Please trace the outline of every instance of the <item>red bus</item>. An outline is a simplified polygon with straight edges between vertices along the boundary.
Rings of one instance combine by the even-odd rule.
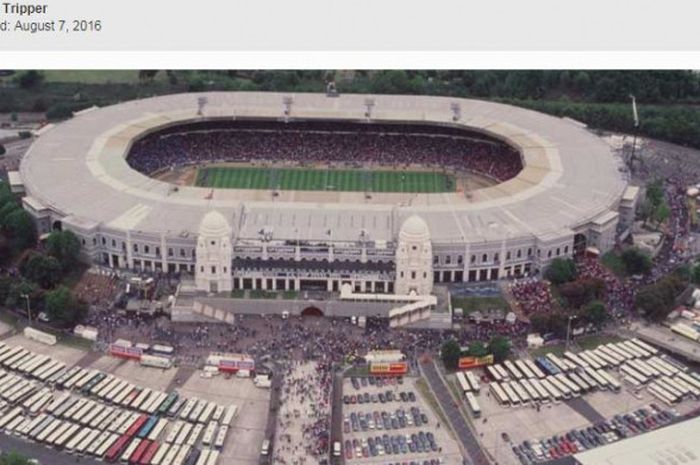
[[[140,461],[144,453],[150,445],[152,443],[148,440],[143,440],[129,458],[129,464],[135,465],[139,464]]]
[[[117,460],[120,456],[127,445],[131,439],[130,435],[125,434],[120,436],[116,442],[110,447],[105,455],[105,461],[109,462],[113,462]]]
[[[161,445],[157,441],[152,441],[147,449],[140,458],[139,465],[149,465]]]
[[[143,414],[137,418],[134,422],[128,429],[125,434],[130,437],[134,436],[143,426],[149,419],[148,415]]]

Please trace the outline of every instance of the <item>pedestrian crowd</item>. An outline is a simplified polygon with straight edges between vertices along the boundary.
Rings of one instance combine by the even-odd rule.
[[[535,277],[527,277],[529,278],[517,279],[508,284],[509,290],[523,314],[528,316],[534,313],[549,312],[553,310],[553,299],[549,282],[540,279]]]

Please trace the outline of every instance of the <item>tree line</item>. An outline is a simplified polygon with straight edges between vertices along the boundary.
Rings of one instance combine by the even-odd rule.
[[[557,116],[566,116],[583,122],[596,129],[632,133],[635,129],[629,96],[635,95],[639,108],[640,124],[638,130],[640,135],[700,148],[700,73],[695,71],[669,70],[440,70],[333,71],[313,70],[300,71],[258,70],[205,71],[142,70],[137,84],[105,83],[101,84],[45,82],[41,72],[31,70],[18,73],[11,81],[13,85],[0,88],[0,112],[27,111],[44,111],[49,119],[67,118],[75,111],[94,105],[103,106],[134,98],[187,91],[243,91],[324,92],[328,81],[334,81],[340,93],[352,93],[436,95],[486,99],[516,105]],[[166,73],[167,79],[155,80],[158,73]]]

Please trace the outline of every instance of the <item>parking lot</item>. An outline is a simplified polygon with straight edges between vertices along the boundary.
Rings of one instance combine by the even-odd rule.
[[[378,377],[366,377],[362,378],[345,378],[343,389],[343,455],[346,464],[403,463],[432,464],[460,464],[462,460],[458,446],[446,425],[440,424],[437,417],[415,386],[416,378]]]
[[[674,416],[686,414],[700,406],[700,400],[686,399],[672,407],[667,406],[655,398],[644,388],[640,389],[624,384],[620,392],[601,390],[594,391],[569,401],[560,401],[540,404],[530,403],[516,407],[501,406],[489,391],[489,384],[484,384],[481,389],[481,394],[477,396],[482,412],[482,418],[473,421],[483,447],[500,464],[516,465],[534,463],[533,456],[521,461],[513,448],[519,449],[523,443],[536,444],[541,440],[545,440],[576,431],[585,430],[587,434],[597,434],[587,430],[596,426],[607,429],[598,434],[605,443],[622,438],[624,433],[628,435],[643,433],[645,428],[636,426],[636,432],[624,431],[624,426],[617,428],[612,424],[604,426],[599,421],[593,422],[582,413],[609,421],[614,419],[616,415],[625,414],[643,409],[649,414],[656,413],[650,405],[655,405]],[[584,448],[596,447],[602,444],[595,439],[585,440],[590,442],[581,444],[580,438],[579,442],[571,441],[580,450],[582,444]],[[563,444],[561,450],[555,447],[554,457],[572,454]],[[655,419],[655,428],[666,423],[659,419]],[[609,433],[615,433],[615,440]],[[608,434],[607,438],[601,437]]]
[[[252,465],[258,463],[269,409],[270,391],[254,387],[252,379],[218,376],[203,378],[198,371],[188,368],[161,369],[142,366],[136,362],[89,352],[63,345],[48,346],[20,335],[6,332],[0,351],[7,355],[12,350],[23,349],[21,361],[8,365],[10,359],[3,360],[0,375],[7,391],[2,393],[0,421],[7,419],[0,429],[5,434],[11,435],[30,446],[53,452],[57,456],[56,464],[74,460],[69,453],[76,453],[79,438],[95,433],[94,443],[116,443],[127,429],[134,430],[128,447],[156,443],[171,455],[170,459],[214,454],[218,457],[211,463],[227,465]],[[66,365],[48,380],[38,378],[41,367],[61,362]],[[145,405],[162,406],[174,388],[178,391],[178,401],[172,405],[172,411],[151,410]],[[160,428],[153,428],[153,438],[146,439],[148,427],[143,423],[144,431],[137,424],[152,418],[163,423]],[[38,436],[40,430],[52,428],[63,432],[51,442]],[[40,356],[49,356],[35,372],[20,367],[40,360]],[[131,393],[120,401],[114,393],[108,395],[112,381],[116,389]],[[16,385],[27,392],[15,400],[7,394]],[[106,452],[97,450],[83,454],[87,464],[90,457],[102,458]],[[75,380],[85,375],[85,382],[68,385],[75,373]],[[29,411],[35,403],[39,406],[36,414]],[[212,433],[208,439],[206,432],[209,428]],[[123,453],[131,453],[125,446]],[[143,396],[142,404],[136,400]],[[164,452],[163,461],[169,458]]]

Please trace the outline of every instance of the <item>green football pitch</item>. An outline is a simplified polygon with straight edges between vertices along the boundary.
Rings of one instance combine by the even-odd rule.
[[[456,188],[454,177],[443,173],[423,171],[376,171],[372,170],[330,169],[272,168],[244,167],[211,167],[198,169],[195,185],[202,187],[245,189],[319,191],[354,191],[428,193],[454,192]]]

